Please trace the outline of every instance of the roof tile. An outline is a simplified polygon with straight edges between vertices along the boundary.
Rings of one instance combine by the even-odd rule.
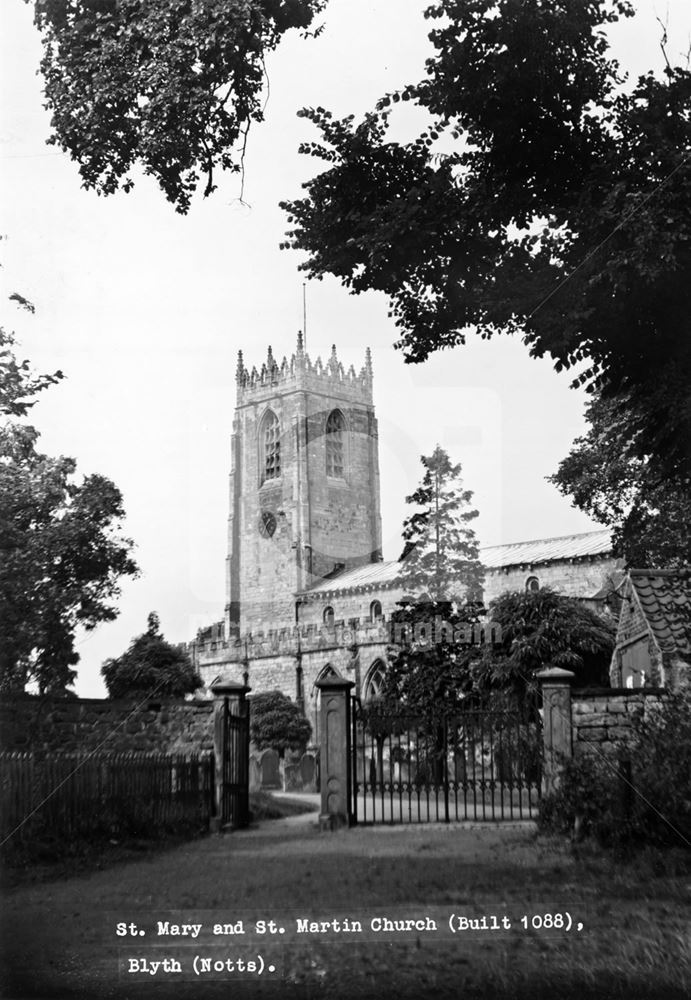
[[[691,654],[691,570],[686,569],[677,571],[649,570],[631,570],[629,574],[630,579],[650,628],[661,650],[669,652],[680,652],[686,655]]]

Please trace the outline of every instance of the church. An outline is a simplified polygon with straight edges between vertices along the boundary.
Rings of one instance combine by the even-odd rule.
[[[299,334],[295,354],[279,363],[270,349],[261,368],[248,369],[240,352],[236,371],[237,400],[232,430],[225,619],[200,632],[188,650],[207,688],[215,679],[248,683],[254,693],[279,689],[301,705],[314,726],[317,705],[316,681],[333,672],[355,683],[355,691],[364,701],[376,694],[385,668],[391,615],[403,593],[398,581],[399,563],[382,560],[378,433],[373,394],[373,371],[369,348],[360,372],[339,363],[335,346],[327,363],[309,358]],[[504,591],[549,586],[564,594],[594,601],[619,564],[611,552],[610,531],[604,529],[581,534],[481,548],[480,557],[485,569],[484,605]]]

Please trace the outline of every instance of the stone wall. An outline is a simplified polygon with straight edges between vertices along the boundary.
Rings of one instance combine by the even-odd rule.
[[[643,715],[650,706],[659,703],[664,694],[662,689],[605,689],[589,691],[572,691],[571,713],[572,717],[572,743],[574,755],[591,749],[608,753],[617,753],[630,734],[634,719]]]
[[[516,566],[486,570],[484,589],[484,599],[486,604],[507,591],[525,591],[528,578],[536,576],[541,587],[548,587],[567,596],[587,598],[596,593],[605,583],[608,577],[620,567],[620,561],[610,556],[597,556],[589,559],[561,560],[530,566]]]
[[[213,750],[213,703],[209,701],[152,700],[147,702],[101,699],[44,698],[22,695],[0,701],[0,751],[52,751],[75,752],[99,749],[103,751],[203,752]]]
[[[335,591],[323,593],[317,590],[312,594],[303,595],[300,610],[300,625],[320,627],[324,620],[324,612],[327,606],[333,609],[335,621],[342,620],[347,623],[356,618],[362,627],[368,622],[372,621],[371,608],[373,602],[378,601],[381,605],[384,620],[388,620],[393,612],[398,610],[398,603],[403,596],[402,588],[394,586],[389,583],[385,583],[380,586],[369,586],[365,589],[354,589],[347,591]]]

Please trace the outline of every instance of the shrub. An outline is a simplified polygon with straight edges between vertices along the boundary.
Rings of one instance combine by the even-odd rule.
[[[577,834],[581,831],[589,834],[604,845],[612,846],[625,842],[630,836],[624,790],[626,786],[623,777],[625,773],[622,761],[603,759],[590,753],[584,753],[565,762],[558,788],[549,795],[543,797],[540,803],[539,822],[542,828],[553,832]]]
[[[586,752],[565,762],[559,788],[541,801],[539,822],[543,828],[557,832],[571,832],[580,827],[606,846],[643,843],[661,845],[691,843],[691,691],[668,694],[660,704],[649,706],[646,713],[633,723],[630,742],[622,748],[619,759]]]
[[[158,615],[152,612],[148,617],[148,630],[134,639],[127,650],[120,657],[107,660],[102,666],[101,671],[111,698],[125,698],[145,694],[181,698],[203,686],[203,682],[195,670],[187,653],[166,641],[160,631]]]
[[[276,750],[282,758],[287,749],[303,753],[311,737],[311,726],[298,705],[294,703],[285,695],[279,691],[274,691],[256,695],[250,699],[250,738],[259,751],[269,748]]]
[[[656,842],[676,842],[685,838],[687,845],[691,842],[691,690],[669,696],[664,703],[653,706],[637,725],[634,748],[634,783],[637,793],[634,804],[638,823],[645,828],[649,840]]]

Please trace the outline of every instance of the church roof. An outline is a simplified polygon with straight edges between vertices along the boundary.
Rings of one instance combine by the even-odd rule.
[[[661,651],[691,653],[691,569],[680,570],[630,570],[629,575],[630,584],[637,596],[641,610],[652,633]]]
[[[393,561],[367,564],[341,573],[331,579],[319,581],[309,590],[309,594],[332,594],[357,588],[379,588],[395,585],[400,563]]]
[[[574,559],[611,553],[611,534],[609,529],[600,529],[592,532],[562,536],[555,538],[484,547],[480,549],[480,560],[487,569],[496,569]],[[334,594],[355,589],[377,589],[396,585],[400,563],[396,560],[368,564],[343,572],[331,579],[318,581],[309,591],[310,595]]]
[[[484,547],[480,551],[480,560],[487,569],[504,568],[515,566],[535,565],[554,561],[578,559],[592,556],[605,555],[611,552],[612,546],[610,529],[600,529],[590,532],[560,536],[554,538],[520,542]]]

